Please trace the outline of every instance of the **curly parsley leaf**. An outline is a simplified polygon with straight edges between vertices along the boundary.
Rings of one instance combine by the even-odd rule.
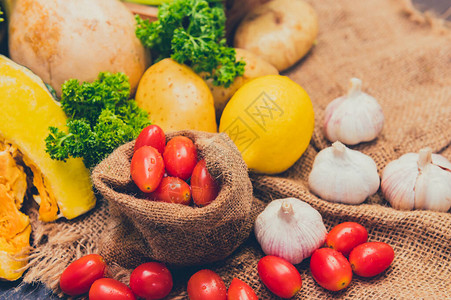
[[[135,101],[130,99],[130,86],[127,75],[120,73],[114,74],[102,71],[95,82],[81,84],[76,80],[72,79],[65,82],[62,87],[61,105],[68,118],[66,125],[67,133],[55,127],[48,128],[50,132],[45,140],[46,144],[46,151],[52,159],[65,161],[70,157],[81,157],[88,168],[93,167],[119,146],[136,138],[144,127],[150,124],[147,112],[138,107]]]
[[[163,4],[159,9],[157,21],[151,22],[136,16],[137,25],[136,34],[144,46],[152,50],[157,58],[157,61],[169,57],[180,63],[188,65],[197,73],[204,73],[209,78],[213,79],[214,85],[228,87],[237,76],[243,75],[245,65],[244,61],[237,61],[235,49],[227,46],[225,36],[225,23],[226,19],[223,5],[221,1],[193,0],[176,0],[170,3]]]

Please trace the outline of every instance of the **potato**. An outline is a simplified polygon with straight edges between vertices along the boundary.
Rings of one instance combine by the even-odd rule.
[[[213,97],[207,85],[204,80],[187,66],[180,64],[168,58],[156,63],[146,70],[138,85],[135,100],[139,106],[148,112],[150,120],[161,127],[166,132],[188,129],[211,132],[217,132]]]
[[[298,61],[310,50],[318,34],[318,18],[316,13],[311,5],[301,0],[274,0],[257,7],[248,13],[238,27],[235,34],[234,41],[234,46],[240,48],[244,48],[260,56],[273,65],[280,71],[287,69]]]
[[[9,32],[9,42],[10,56],[14,61],[27,67],[55,89],[59,96],[61,92],[61,86],[66,80],[74,78],[80,81],[95,81],[100,71],[123,72],[128,75],[133,93],[142,75],[150,63],[150,54],[144,48],[135,34],[135,22],[133,14],[119,0],[79,0],[75,1],[59,0],[17,0],[11,12]]]
[[[226,104],[237,90],[245,83],[254,78],[261,76],[279,74],[277,69],[269,63],[253,53],[244,49],[236,48],[236,59],[239,60],[241,59],[246,62],[245,71],[243,76],[237,77],[233,83],[228,88],[213,85],[213,81],[210,79],[206,80],[207,84],[211,90],[214,100],[216,115],[218,122]]]

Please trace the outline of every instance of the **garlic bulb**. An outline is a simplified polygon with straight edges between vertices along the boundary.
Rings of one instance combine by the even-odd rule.
[[[401,156],[400,158],[389,163],[383,170],[381,188],[384,196],[390,203],[393,208],[405,210],[422,209],[446,212],[451,208],[451,162],[441,155],[433,154],[431,148],[425,148],[416,153],[408,153]]]
[[[308,182],[311,191],[320,197],[325,200],[350,204],[360,204],[369,196],[377,192],[380,182],[376,164],[372,158],[358,151],[350,149],[340,142],[336,141],[331,146],[320,151],[315,158]]]
[[[263,251],[267,255],[275,255],[283,258],[296,265],[309,256],[324,243],[327,232],[321,216],[318,211],[313,208],[308,204],[296,198],[285,198],[271,201],[256,219],[254,227],[255,235]]]
[[[382,130],[384,122],[384,116],[381,107],[375,98],[361,91],[362,80],[353,77],[350,81],[351,85],[347,95],[337,98],[327,105],[325,112],[325,116],[324,129],[326,138],[332,142],[339,141],[348,145],[354,145],[363,142],[370,141],[376,138]]]

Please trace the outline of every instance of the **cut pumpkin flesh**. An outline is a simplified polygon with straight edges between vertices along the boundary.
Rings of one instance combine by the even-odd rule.
[[[6,150],[0,151],[0,263],[0,278],[8,280],[15,280],[22,276],[23,271],[18,271],[27,264],[23,257],[29,245],[29,239],[31,230],[29,218],[19,210],[21,208],[27,187],[27,177],[22,167],[17,165],[13,156],[17,153],[12,147]]]
[[[3,158],[3,163],[0,156],[0,177],[0,184],[6,192],[2,194],[0,189],[1,212],[0,245],[0,262],[3,270],[5,256],[3,252],[18,253],[24,248],[19,245],[26,240],[26,247],[29,242],[29,219],[19,211],[27,188],[23,186],[23,178],[27,173],[32,179],[32,184],[37,191],[33,197],[39,204],[39,218],[45,222],[53,221],[59,217],[72,219],[92,209],[96,205],[89,171],[84,165],[82,159],[69,159],[65,162],[52,160],[45,151],[45,138],[49,135],[49,126],[64,127],[66,123],[66,116],[59,104],[53,98],[40,78],[27,69],[0,55],[0,150],[5,158],[9,155],[12,160]],[[11,280],[11,276],[7,276],[0,271],[0,278]],[[31,172],[24,172],[24,167]],[[17,269],[17,265],[10,268]],[[11,204],[9,198],[13,199]]]

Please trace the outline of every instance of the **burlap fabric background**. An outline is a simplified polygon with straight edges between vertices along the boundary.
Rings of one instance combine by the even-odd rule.
[[[304,87],[311,96],[316,114],[316,127],[310,147],[298,162],[286,172],[277,176],[263,176],[251,175],[255,196],[265,202],[281,197],[294,196],[308,202],[321,213],[328,229],[342,221],[358,221],[369,229],[369,240],[386,242],[393,246],[396,255],[393,263],[387,271],[372,279],[355,278],[347,289],[338,293],[328,292],[317,285],[309,272],[307,259],[297,266],[303,278],[303,287],[297,299],[449,299],[451,291],[451,214],[425,211],[396,211],[389,206],[379,193],[360,206],[333,204],[317,198],[308,191],[307,180],[316,152],[330,145],[323,137],[321,125],[325,107],[332,99],[345,93],[349,78],[354,76],[363,79],[363,89],[377,98],[382,106],[386,117],[386,123],[382,134],[376,141],[353,147],[371,156],[377,163],[380,172],[388,162],[407,152],[416,151],[427,146],[451,160],[451,33],[435,20],[418,14],[412,10],[409,2],[393,0],[339,1],[329,0],[317,1],[309,0],[319,14],[320,30],[317,45],[307,57],[286,74]],[[42,225],[35,219],[33,223],[34,251],[29,270],[23,279],[27,282],[40,281],[57,290],[58,276],[70,261],[86,253],[98,250],[98,239],[105,229],[107,214],[105,202],[100,199],[98,209],[76,221]],[[257,262],[263,255],[253,235],[226,260],[194,268],[175,270],[175,287],[169,298],[186,299],[186,283],[190,275],[199,268],[209,268],[219,273],[228,286],[234,276],[250,283],[261,299],[275,299],[259,281],[256,268]],[[112,274],[126,282],[129,271],[112,266]]]
[[[190,138],[196,144],[199,159],[204,158],[208,168],[221,186],[221,190],[217,197],[210,205],[200,208],[182,205],[168,205],[167,203],[147,200],[139,191],[130,176],[130,163],[133,153],[134,141],[121,146],[97,166],[92,173],[93,183],[102,196],[108,201],[111,217],[108,221],[108,229],[102,237],[100,244],[100,253],[109,264],[117,263],[124,267],[132,267],[149,260],[156,260],[170,265],[187,266],[222,260],[228,256],[248,238],[253,226],[254,216],[252,212],[252,186],[248,176],[247,167],[235,145],[226,134],[214,134],[205,132],[181,131],[168,134],[167,140],[180,135]]]

